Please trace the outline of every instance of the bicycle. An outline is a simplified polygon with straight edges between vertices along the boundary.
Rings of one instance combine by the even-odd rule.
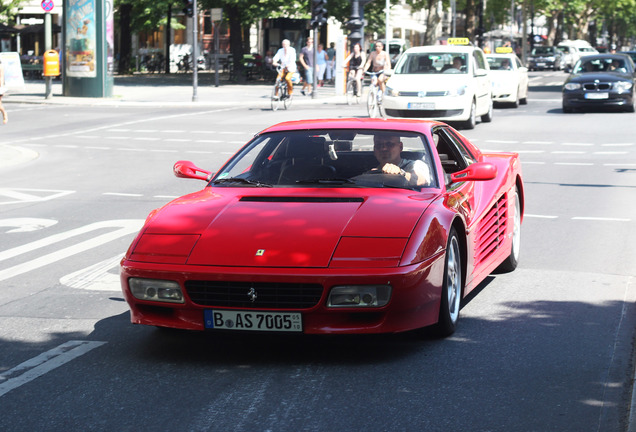
[[[371,76],[371,83],[369,87],[369,91],[367,97],[367,104],[368,114],[370,118],[384,117],[384,111],[382,105],[382,93],[379,86],[378,81],[378,75],[382,74],[383,70],[378,72],[366,72],[366,74]]]
[[[292,101],[292,95],[289,95],[288,92],[287,83],[284,78],[287,72],[281,73],[283,68],[277,67],[277,76],[276,81],[272,90],[271,99],[271,109],[274,111],[278,110],[281,104],[286,109],[291,105]]]
[[[355,78],[355,71],[353,71],[353,74],[349,73],[346,86],[346,92],[347,104],[350,105],[354,104],[359,104],[361,99],[362,91],[362,80],[360,80],[360,89],[358,89],[358,83]]]

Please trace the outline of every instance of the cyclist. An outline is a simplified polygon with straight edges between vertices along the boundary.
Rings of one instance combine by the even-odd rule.
[[[356,85],[354,89],[354,95],[361,94],[361,81],[363,73],[363,66],[365,63],[365,58],[364,54],[361,50],[361,47],[359,43],[355,43],[353,47],[353,52],[345,59],[344,64],[349,66],[349,79],[355,79]]]
[[[293,92],[292,76],[297,71],[296,60],[296,50],[290,46],[290,42],[287,38],[282,41],[282,47],[277,52],[273,58],[272,66],[277,66],[280,64],[281,69],[278,75],[277,79],[285,79],[288,90],[288,96],[291,97]],[[278,96],[277,90],[275,96]]]
[[[382,42],[376,40],[375,45],[375,50],[370,55],[364,67],[365,73],[371,66],[372,72],[383,72],[378,75],[378,83],[382,94],[384,93],[385,87],[385,72],[390,70],[391,64],[389,54],[385,51],[383,51],[384,46]]]

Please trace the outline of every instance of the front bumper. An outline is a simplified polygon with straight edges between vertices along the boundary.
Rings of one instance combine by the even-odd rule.
[[[305,269],[253,268],[247,269],[214,267],[161,265],[124,261],[121,268],[122,291],[131,311],[131,323],[190,330],[204,330],[204,310],[246,310],[245,306],[238,308],[198,304],[193,301],[186,287],[186,281],[273,282],[299,284],[319,284],[323,287],[320,299],[313,305],[301,308],[268,308],[259,306],[257,299],[247,310],[278,312],[298,312],[302,314],[303,332],[308,334],[387,333],[406,331],[434,324],[438,319],[444,265],[443,252],[417,265],[403,267],[375,269]],[[391,299],[386,306],[375,308],[327,307],[327,298],[333,286],[387,284],[392,286]],[[140,300],[133,296],[127,282],[132,277],[178,281],[182,289],[185,301],[181,304],[167,303]]]
[[[607,98],[601,99],[591,99],[587,96],[588,92],[580,91],[569,91],[563,93],[563,107],[568,108],[583,108],[590,107],[588,108],[601,107],[616,107],[631,106],[633,103],[633,98],[632,94],[628,93],[608,92]]]
[[[470,116],[470,109],[472,100],[472,96],[465,95],[459,96],[431,96],[419,97],[416,95],[410,95],[406,92],[401,92],[400,96],[391,96],[385,94],[383,104],[386,114],[393,117],[416,118],[422,118],[451,121],[466,121]],[[407,95],[402,95],[402,93],[407,93]]]

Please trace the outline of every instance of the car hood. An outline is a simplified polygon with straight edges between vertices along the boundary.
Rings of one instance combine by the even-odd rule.
[[[438,74],[396,74],[391,77],[387,83],[387,86],[395,90],[403,90],[416,92],[423,91],[435,91],[454,89],[466,84],[469,78],[469,74],[446,74],[440,73]]]
[[[161,209],[148,221],[137,247],[152,255],[153,244],[179,244],[173,250],[188,248],[183,264],[226,266],[293,267],[327,267],[342,237],[407,239],[424,211],[437,194],[394,189],[341,189],[329,194],[325,190],[291,189],[269,190],[265,194],[256,189],[236,188],[224,188],[221,194],[214,192],[219,188],[207,188],[200,192],[177,199]],[[135,250],[132,255],[144,252]]]
[[[626,81],[633,81],[633,76],[629,74],[625,73],[615,72],[589,72],[585,73],[573,74],[568,77],[567,82],[592,82],[596,80],[605,82]]]

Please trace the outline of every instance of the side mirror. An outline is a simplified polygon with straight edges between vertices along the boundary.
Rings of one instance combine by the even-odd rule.
[[[213,174],[212,172],[199,168],[190,161],[179,161],[174,164],[173,171],[176,177],[183,178],[196,179],[201,180],[208,181],[212,178]]]
[[[466,181],[485,181],[494,179],[497,173],[497,169],[493,164],[485,162],[473,163],[467,168],[461,171],[451,174],[451,182],[454,183]]]

